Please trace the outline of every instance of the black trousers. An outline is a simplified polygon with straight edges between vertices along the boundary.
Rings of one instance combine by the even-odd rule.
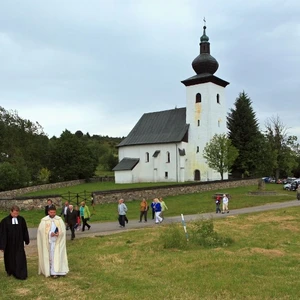
[[[156,210],[152,209],[152,219],[154,219],[155,215],[155,211]]]
[[[119,218],[118,218],[120,226],[126,227],[125,226],[125,215],[119,215]]]
[[[89,227],[88,228],[89,230],[90,226],[87,222],[89,220],[83,217],[81,217],[82,221],[82,231],[85,231],[85,226]]]
[[[77,224],[69,224],[69,227],[71,231],[71,239],[74,239],[75,237],[75,225]]]
[[[141,223],[142,219],[144,215],[144,221],[147,222],[147,211],[141,211],[140,214],[140,221]]]

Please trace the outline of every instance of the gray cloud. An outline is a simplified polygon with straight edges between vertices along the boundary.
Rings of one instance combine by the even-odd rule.
[[[226,88],[228,108],[232,108],[238,93],[245,90],[253,101],[253,106],[262,127],[267,117],[278,114],[291,133],[300,136],[297,114],[299,78],[300,5],[297,1],[252,1],[248,3],[237,0],[226,2],[220,0],[212,1],[147,1],[140,0],[90,1],[29,1],[3,0],[0,5],[0,105],[7,109],[16,109],[21,117],[40,122],[49,136],[58,135],[66,128],[74,132],[80,130],[94,134],[117,136],[126,136],[143,113],[185,106],[185,88],[180,81],[194,75],[190,62],[199,54],[199,39],[202,34],[203,16],[207,18],[207,31],[211,44],[211,53],[218,61],[220,65],[216,75],[232,83]]]

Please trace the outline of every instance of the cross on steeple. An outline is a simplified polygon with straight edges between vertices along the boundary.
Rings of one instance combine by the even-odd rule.
[[[206,21],[204,16],[203,20],[205,28],[206,26]]]

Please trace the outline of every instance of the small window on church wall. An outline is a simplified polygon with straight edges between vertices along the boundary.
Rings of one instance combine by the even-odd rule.
[[[199,146],[197,146],[196,151],[196,153],[199,153]]]
[[[197,122],[198,128],[200,125],[200,120],[198,120]]]
[[[168,176],[168,172],[165,172],[165,177],[167,180]]]
[[[202,94],[198,93],[196,95],[196,103],[201,103],[201,95]]]
[[[217,94],[216,99],[217,99],[217,103],[220,104],[220,98],[219,94]]]
[[[146,163],[149,162],[149,154],[147,151],[145,154],[145,161]]]
[[[170,163],[170,152],[165,153],[167,154],[167,163]]]

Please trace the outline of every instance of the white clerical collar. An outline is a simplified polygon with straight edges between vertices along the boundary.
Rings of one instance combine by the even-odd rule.
[[[15,217],[13,217],[12,220],[12,224],[18,224],[18,219]]]

